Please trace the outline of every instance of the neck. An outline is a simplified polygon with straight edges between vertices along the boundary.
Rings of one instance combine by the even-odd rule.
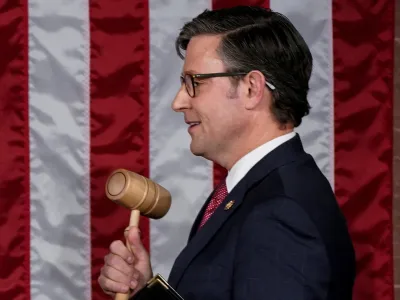
[[[284,135],[293,131],[293,128],[287,128],[283,129],[275,128],[275,129],[263,131],[262,132],[252,131],[252,134],[245,134],[237,139],[236,143],[232,143],[231,147],[225,151],[223,151],[221,156],[216,159],[212,160],[217,163],[229,171],[235,164],[239,160],[244,156],[253,150],[266,143],[280,136]]]

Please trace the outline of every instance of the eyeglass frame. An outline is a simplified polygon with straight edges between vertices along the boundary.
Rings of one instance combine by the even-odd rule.
[[[196,96],[194,81],[196,78],[201,79],[205,79],[217,77],[224,77],[241,76],[246,75],[249,73],[247,72],[220,72],[216,73],[212,73],[194,74],[185,74],[180,76],[181,80],[181,84],[185,83],[185,88],[188,94],[192,98]],[[193,90],[193,97],[189,92],[186,83],[185,76],[190,76],[192,88]],[[272,90],[276,90],[276,87],[267,81],[265,81],[266,85],[267,86]]]

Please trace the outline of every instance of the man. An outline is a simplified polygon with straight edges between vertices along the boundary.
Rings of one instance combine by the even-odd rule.
[[[239,300],[279,299],[302,300],[351,300],[355,269],[354,252],[345,222],[330,186],[310,155],[305,153],[299,136],[292,130],[301,124],[302,117],[308,114],[310,109],[307,99],[312,63],[311,53],[300,34],[284,16],[266,9],[254,7],[235,7],[235,8],[204,12],[183,27],[176,42],[177,50],[184,60],[181,87],[172,103],[173,110],[183,113],[192,139],[190,148],[194,155],[202,156],[227,168],[228,175],[205,203],[193,225],[187,245],[176,259],[168,281],[186,300],[234,299]],[[153,276],[148,255],[140,241],[137,228],[131,228],[127,236],[132,246],[133,256],[120,240],[112,243],[98,282],[106,293],[127,292],[130,287],[137,291]]]

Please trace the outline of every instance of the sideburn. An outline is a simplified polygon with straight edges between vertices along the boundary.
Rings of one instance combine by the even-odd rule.
[[[230,99],[237,99],[238,97],[238,90],[239,82],[234,79],[232,79],[231,82],[231,86],[227,93],[227,98]]]

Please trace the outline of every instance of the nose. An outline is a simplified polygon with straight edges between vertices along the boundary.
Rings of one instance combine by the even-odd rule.
[[[184,86],[180,88],[175,97],[175,98],[172,103],[171,108],[176,112],[181,112],[187,109],[189,109],[191,108],[191,104],[190,97],[186,91]]]

